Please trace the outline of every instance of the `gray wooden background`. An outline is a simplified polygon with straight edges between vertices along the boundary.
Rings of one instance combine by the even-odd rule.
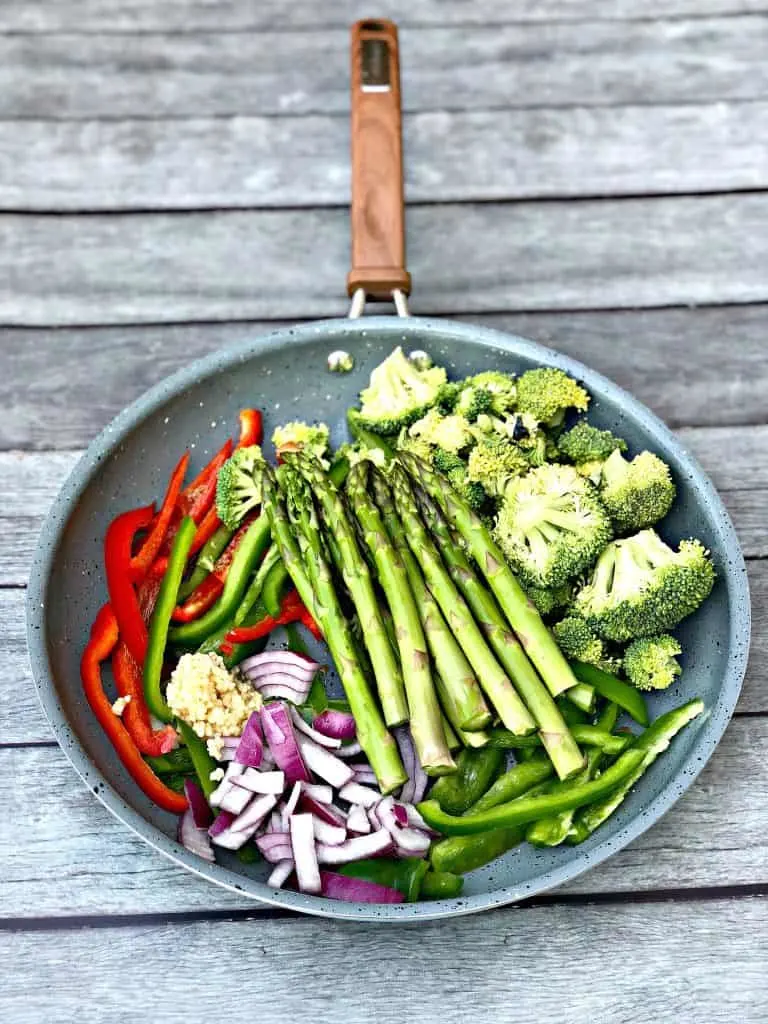
[[[9,1022],[256,1020],[465,1022],[765,1022],[768,1018],[768,781],[768,526],[768,5],[760,0],[392,0],[377,11],[351,0],[322,5],[308,0],[5,0],[0,7],[0,779],[4,795],[0,848],[0,1014]],[[755,625],[750,669],[736,717],[705,773],[666,819],[610,862],[534,903],[451,923],[391,928],[339,925],[268,911],[181,872],[112,820],[67,767],[37,706],[26,660],[22,606],[29,559],[43,516],[82,446],[127,402],[190,358],[283,321],[343,313],[348,251],[348,25],[374,13],[394,17],[401,28],[412,309],[489,323],[553,344],[617,379],[672,424],[711,473],[732,512],[749,562]]]

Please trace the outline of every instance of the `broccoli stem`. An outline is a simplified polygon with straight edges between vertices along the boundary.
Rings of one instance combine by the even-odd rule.
[[[278,547],[284,564],[302,600],[321,629],[337,669],[356,723],[358,739],[375,772],[382,792],[389,793],[401,786],[407,779],[396,743],[387,730],[376,701],[358,661],[350,627],[341,609],[334,588],[330,568],[324,556],[321,536],[314,508],[311,504],[303,509],[298,524],[298,543],[293,531],[284,500],[278,489],[276,479],[271,469],[265,469],[263,479],[264,508],[269,520],[274,541]]]
[[[577,682],[572,671],[535,607],[524,592],[484,523],[452,489],[449,484],[422,461],[407,453],[402,453],[400,460],[436,502],[450,523],[461,535],[492,589],[507,619],[527,654],[537,669],[552,696],[557,696],[575,686]]]
[[[423,523],[407,475],[396,465],[391,474],[395,504],[403,525],[407,541],[423,573],[427,584],[474,670],[482,688],[491,701],[505,726],[517,735],[524,735],[536,729],[536,722],[490,649],[468,606],[446,570],[439,553]]]
[[[367,562],[360,551],[354,526],[338,491],[317,463],[300,456],[285,455],[287,465],[295,466],[309,484],[322,510],[325,534],[335,541],[343,581],[351,597],[361,623],[364,642],[370,657],[385,720],[390,727],[408,721],[408,710],[402,673],[389,641]]]
[[[436,667],[435,679],[445,712],[455,728],[468,732],[480,731],[491,722],[491,715],[467,658],[451,632],[435,600],[427,588],[422,574],[406,540],[402,524],[397,514],[391,492],[384,478],[375,470],[370,474],[375,498],[388,535],[406,567],[410,587],[415,599],[425,636]]]
[[[617,810],[635,784],[660,754],[667,750],[672,740],[683,728],[704,711],[704,703],[699,699],[694,699],[662,715],[634,741],[631,750],[645,752],[644,757],[637,768],[610,794],[583,809],[578,815],[568,836],[568,841],[572,844],[577,844],[583,841]]]
[[[441,711],[434,688],[427,645],[417,607],[411,590],[405,565],[388,537],[378,509],[367,493],[367,468],[363,462],[350,471],[346,484],[346,493],[355,515],[362,528],[364,541],[375,561],[378,579],[391,610],[396,644],[398,648],[410,715],[410,729],[419,760],[425,772],[430,775],[441,775],[455,770],[456,766],[448,748],[442,723]]]
[[[583,757],[554,700],[542,682],[507,623],[494,597],[481,582],[463,550],[454,538],[444,518],[430,499],[417,495],[423,516],[439,548],[451,578],[463,595],[501,664],[505,668],[539,728],[541,741],[551,759],[559,777],[564,778],[578,771],[583,766]]]

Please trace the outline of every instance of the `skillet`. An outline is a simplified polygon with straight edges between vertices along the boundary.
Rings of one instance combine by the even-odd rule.
[[[44,524],[31,569],[27,603],[28,644],[34,680],[52,730],[73,767],[104,805],[151,846],[196,874],[263,903],[327,917],[377,921],[427,920],[477,911],[519,901],[566,882],[609,857],[652,825],[690,785],[714,750],[734,710],[746,667],[750,632],[750,608],[745,566],[732,524],[711,482],[662,422],[627,393],[590,368],[526,339],[460,323],[407,316],[410,277],[405,269],[398,55],[396,27],[387,21],[363,21],[352,30],[353,246],[348,288],[352,301],[350,317],[283,329],[209,355],[162,382],[124,411],[94,440],[66,482]],[[266,437],[277,424],[298,418],[328,422],[334,445],[346,439],[345,410],[354,404],[371,371],[396,345],[427,352],[456,378],[491,368],[517,373],[534,366],[559,367],[582,381],[592,396],[590,421],[624,436],[633,452],[647,447],[669,462],[678,486],[678,499],[661,532],[667,540],[696,535],[710,548],[719,575],[711,598],[677,630],[685,653],[682,678],[666,692],[650,695],[651,718],[697,694],[708,710],[677,737],[669,751],[652,766],[617,813],[581,846],[538,850],[526,845],[467,877],[461,899],[380,906],[340,902],[266,887],[264,865],[245,865],[224,851],[215,865],[204,862],[176,843],[176,818],[152,805],[128,777],[86,704],[79,678],[79,658],[94,616],[106,597],[105,582],[98,572],[106,527],[117,512],[150,501],[161,492],[179,452],[193,444],[193,460],[201,466],[223,442],[239,407],[254,406],[264,410]],[[355,370],[343,376],[328,373],[328,354],[339,349],[354,355]],[[398,316],[361,317],[366,299],[394,300]]]

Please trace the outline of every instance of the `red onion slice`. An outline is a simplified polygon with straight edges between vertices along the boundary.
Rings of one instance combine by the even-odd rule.
[[[392,806],[393,814],[396,821],[402,829],[408,826],[408,813],[406,807],[402,804],[394,802]]]
[[[372,827],[364,806],[359,804],[352,807],[347,817],[347,829],[350,833],[367,834],[371,832]]]
[[[302,757],[291,718],[285,705],[279,702],[264,704],[261,710],[261,722],[268,745],[278,767],[284,771],[288,782],[304,781],[309,782],[311,778]]]
[[[341,740],[327,736],[317,731],[307,724],[296,708],[291,708],[290,710],[292,721],[297,729],[316,743],[321,746],[332,749],[338,749],[341,745]]]
[[[302,792],[303,783],[296,782],[293,787],[290,796],[283,807],[281,812],[282,828],[283,831],[288,831],[291,816],[294,814],[300,797]]]
[[[381,800],[376,806],[376,814],[381,824],[390,834],[399,854],[409,856],[422,856],[426,854],[431,844],[431,839],[424,833],[415,829],[401,826],[399,818],[403,814],[397,811],[394,799],[390,795]]]
[[[365,880],[347,877],[336,873],[321,871],[321,894],[327,898],[344,901],[383,904],[401,903],[404,899],[403,894],[394,889]]]
[[[209,836],[213,838],[226,831],[234,820],[235,816],[226,810],[219,813],[208,831]]]
[[[344,744],[337,750],[337,756],[343,758],[348,758],[356,756],[362,752],[362,746],[357,742],[351,742]]]
[[[303,794],[321,803],[330,805],[333,801],[333,790],[331,786],[326,784],[308,783],[303,786]]]
[[[233,783],[219,800],[218,805],[220,809],[238,815],[243,811],[250,802],[253,796],[251,792],[246,789],[235,786]]]
[[[292,860],[292,849],[290,833],[271,833],[258,837],[255,841],[256,845],[264,857],[267,861],[274,864],[284,860]]]
[[[201,789],[197,783],[191,779],[187,778],[184,782],[184,790],[193,819],[196,827],[206,830],[211,824],[213,820],[213,815],[210,807]]]
[[[241,662],[241,670],[248,675],[254,672],[258,674],[266,668],[271,672],[275,671],[292,672],[303,676],[308,675],[313,676],[321,666],[308,656],[292,651],[280,651],[270,650],[253,655]]]
[[[279,809],[272,812],[269,819],[266,829],[266,833],[280,832],[284,831],[282,827],[282,815]]]
[[[301,757],[308,768],[322,779],[338,789],[353,779],[353,772],[348,765],[332,754],[326,749],[317,745],[306,737],[299,735],[296,739]]]
[[[178,841],[189,851],[210,862],[214,862],[215,857],[207,829],[196,824],[192,807],[190,806],[180,818],[178,829]]]
[[[327,736],[343,740],[353,740],[356,736],[356,725],[354,717],[351,713],[337,710],[327,709],[314,718],[312,725],[315,730]]]
[[[334,846],[317,843],[317,862],[323,864],[342,864],[392,853],[394,849],[392,838],[386,829],[381,829],[368,835],[362,835],[347,839],[344,843]]]
[[[349,782],[339,790],[339,797],[347,801],[352,804],[361,804],[365,807],[368,808],[376,804],[381,800],[381,793],[355,782]]]
[[[343,812],[332,804],[324,804],[318,801],[314,798],[303,793],[298,804],[303,812],[310,813],[333,826],[341,827],[345,827],[346,821],[346,817]]]
[[[253,793],[281,796],[286,786],[285,772],[281,771],[259,771],[254,768],[249,768],[234,780],[234,786],[245,788]]]
[[[353,767],[354,775],[353,781],[366,785],[377,786],[377,779],[374,770],[366,765],[362,766],[349,766]]]
[[[311,894],[319,894],[321,890],[321,883],[315,842],[312,816],[308,814],[294,814],[290,820],[290,828],[291,842],[299,890]]]
[[[317,842],[332,846],[338,845],[344,842],[347,837],[347,833],[346,828],[332,825],[323,820],[318,816],[312,815],[314,835]]]
[[[408,778],[401,791],[400,800],[406,803],[417,803],[423,799],[428,783],[428,779],[419,762],[416,754],[409,726],[402,725],[392,730],[397,742]]]
[[[249,717],[235,752],[234,761],[239,764],[254,767],[260,766],[263,759],[263,742],[260,716],[259,712],[253,712]]]
[[[258,828],[269,813],[275,806],[277,802],[275,797],[270,794],[254,798],[247,808],[232,822],[230,829],[234,832],[254,831]]]
[[[291,856],[291,858],[279,862],[275,867],[267,880],[267,885],[279,889],[287,881],[294,869],[294,862]]]

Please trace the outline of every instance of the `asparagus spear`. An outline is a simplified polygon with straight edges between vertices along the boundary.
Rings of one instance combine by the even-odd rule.
[[[421,766],[428,775],[441,775],[455,771],[456,765],[447,746],[441,718],[441,710],[435,693],[426,641],[404,564],[388,537],[378,510],[367,493],[367,466],[360,463],[349,472],[346,484],[347,497],[361,527],[365,543],[375,561],[378,578],[387,600],[392,617],[408,703],[411,733]]]
[[[598,828],[621,804],[634,785],[661,753],[668,748],[673,738],[690,722],[704,711],[704,703],[699,699],[694,699],[662,715],[634,741],[631,749],[645,752],[645,756],[638,767],[610,794],[599,801],[584,808],[577,816],[568,836],[568,842],[574,844],[582,842]]]
[[[356,723],[358,739],[374,770],[382,792],[389,793],[401,786],[407,779],[396,743],[387,730],[365,676],[360,669],[350,628],[341,610],[334,590],[329,566],[323,554],[320,534],[315,512],[310,499],[309,508],[302,509],[302,546],[309,557],[304,561],[293,533],[284,500],[278,489],[273,470],[265,468],[263,478],[263,507],[269,518],[273,539],[279,548],[282,559],[301,598],[322,631],[337,669]]]
[[[354,526],[338,491],[318,464],[305,457],[285,455],[285,463],[296,467],[309,484],[322,510],[325,532],[334,539],[340,561],[339,567],[345,585],[352,599],[362,626],[364,642],[369,653],[385,719],[389,726],[401,724],[408,720],[408,708],[401,671],[389,642],[368,566],[359,548]]]
[[[450,577],[434,544],[422,521],[406,473],[398,466],[393,466],[391,474],[395,504],[400,517],[408,544],[423,573],[425,581],[473,668],[482,688],[490,699],[505,726],[516,734],[523,735],[535,730],[536,722],[494,656],[473,617],[470,609]],[[578,764],[582,763],[577,749]]]
[[[450,696],[450,703],[441,696],[444,709],[454,727],[470,732],[482,729],[490,723],[491,716],[469,663],[446,623],[436,602],[428,590],[417,564],[405,539],[388,484],[377,470],[370,472],[373,491],[387,533],[405,565],[411,590],[414,596],[429,649],[434,660],[439,694],[441,686]]]
[[[425,521],[437,543],[451,579],[462,593],[499,661],[509,674],[520,695],[533,716],[540,731],[540,738],[560,778],[566,778],[583,767],[583,757],[550,693],[543,684],[518,641],[510,629],[494,597],[481,582],[461,546],[455,539],[445,519],[428,496],[417,493],[417,498]]]
[[[448,521],[461,535],[492,589],[508,621],[551,694],[556,696],[576,685],[577,681],[568,663],[531,602],[515,577],[484,523],[454,491],[448,482],[424,462],[410,453],[402,452],[399,459],[412,476],[417,479],[442,510]]]
[[[446,685],[439,672],[435,672],[434,678],[437,692],[445,713],[447,722],[452,724],[458,735],[459,740],[464,747],[479,748],[486,746],[489,741],[489,734],[484,730],[465,731],[459,724],[461,717],[450,688]],[[439,609],[435,608],[436,614],[440,615]]]

